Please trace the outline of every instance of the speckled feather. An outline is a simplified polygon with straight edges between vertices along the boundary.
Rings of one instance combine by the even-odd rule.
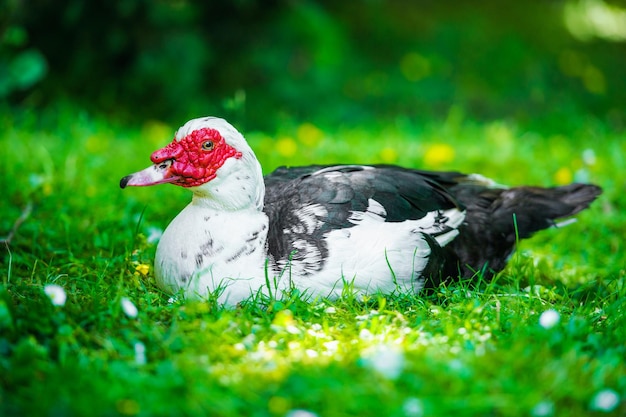
[[[379,203],[384,210],[383,221],[390,222],[399,222],[422,219],[429,213],[452,209],[462,210],[461,205],[437,183],[415,171],[406,170],[394,167],[348,165],[343,166],[280,168],[266,177],[265,211],[270,221],[270,229],[268,237],[268,251],[273,259],[284,259],[292,254],[294,262],[306,259],[308,255],[301,250],[297,251],[293,243],[297,241],[305,241],[322,256],[315,270],[323,269],[325,260],[329,257],[325,236],[333,229],[349,229],[357,225],[349,220],[353,213],[364,212],[369,208],[371,200]],[[310,216],[316,217],[316,227],[306,227],[309,216],[302,216],[303,208],[314,206],[319,208],[310,212]]]

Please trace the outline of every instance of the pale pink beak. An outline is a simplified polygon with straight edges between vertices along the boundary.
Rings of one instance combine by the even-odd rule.
[[[152,165],[145,169],[123,177],[120,181],[120,187],[124,188],[128,186],[148,186],[166,183],[171,183],[180,179],[180,177],[172,175],[170,169],[174,160],[168,159],[158,164]]]

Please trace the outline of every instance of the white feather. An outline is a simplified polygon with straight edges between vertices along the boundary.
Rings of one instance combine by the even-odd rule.
[[[465,218],[465,212],[454,208],[455,209],[441,210],[429,212],[426,216],[421,219],[417,220],[417,224],[420,231],[429,234],[434,235],[434,237],[440,246],[445,246],[459,234],[457,228],[461,225]],[[448,229],[453,229],[443,234],[440,233]]]
[[[288,230],[289,233],[302,233],[311,234],[315,230],[322,225],[322,219],[326,217],[328,213],[326,209],[321,204],[313,204],[302,207],[296,213],[299,223],[294,224],[293,228]]]
[[[226,213],[208,208],[198,203],[199,199],[194,199],[170,224],[164,233],[157,248],[155,267],[155,275],[158,285],[170,292],[176,292],[182,289],[188,298],[204,298],[209,293],[224,289],[219,299],[224,304],[234,304],[248,297],[264,286],[264,267],[265,260],[264,245],[267,235],[268,218],[265,214],[256,210],[249,210]],[[198,258],[201,254],[203,262],[198,266]]]
[[[508,187],[504,185],[500,184],[489,178],[477,173],[467,175],[464,182],[473,184],[482,185],[490,188],[499,189],[507,189]]]
[[[439,236],[442,245],[451,241],[459,232],[455,230],[465,219],[465,213],[454,208],[443,212],[432,212],[420,220],[407,220],[403,222],[384,222],[386,213],[382,205],[370,198],[367,210],[363,212],[353,212],[349,218],[354,227],[330,231],[326,238],[329,256],[322,270],[303,279],[297,276],[292,277],[293,283],[299,288],[308,288],[313,294],[332,297],[341,295],[344,281],[350,282],[355,292],[362,294],[378,291],[384,292],[401,291],[419,291],[424,283],[419,277],[427,263],[431,250],[422,233],[429,233],[442,230],[438,222],[442,214],[448,218],[446,225],[454,229],[447,233]]]

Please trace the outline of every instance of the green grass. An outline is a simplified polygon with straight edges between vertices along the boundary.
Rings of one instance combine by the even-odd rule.
[[[445,120],[418,126],[406,120],[368,126],[313,127],[299,122],[285,126],[277,133],[249,132],[247,136],[267,171],[287,161],[294,165],[318,162],[389,162],[415,167],[481,172],[502,183],[550,185],[573,176],[586,177],[604,187],[605,193],[573,226],[541,233],[523,243],[508,267],[491,283],[472,289],[456,283],[429,295],[383,294],[358,302],[348,293],[338,301],[320,300],[305,303],[297,292],[279,300],[263,300],[230,310],[208,303],[173,301],[155,287],[150,271],[145,276],[135,268],[152,262],[155,246],[151,235],[163,228],[191,197],[186,191],[170,186],[119,190],[118,179],[149,164],[148,154],[169,141],[175,128],[153,121],[137,127],[120,126],[67,107],[41,115],[9,110],[0,116],[1,167],[0,234],[6,235],[30,203],[33,209],[8,246],[1,247],[0,326],[0,415],[178,416],[187,415],[308,416],[301,409],[319,416],[442,416],[447,415],[532,416],[621,415],[626,414],[626,299],[624,242],[626,231],[625,134],[611,132],[602,122],[572,117],[565,132],[531,131],[508,121],[471,122],[454,109]],[[48,283],[63,286],[68,298],[64,306],[53,306],[43,290]],[[540,326],[539,317],[546,310],[556,310],[561,318],[551,329]],[[138,310],[136,318],[125,314],[121,299],[129,298]],[[586,148],[595,151],[596,162],[585,165],[582,154]],[[617,395],[619,404],[611,404],[611,395]]]

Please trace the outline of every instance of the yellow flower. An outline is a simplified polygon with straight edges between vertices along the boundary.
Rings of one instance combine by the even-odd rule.
[[[324,135],[323,131],[314,125],[308,122],[300,125],[297,130],[297,137],[300,142],[308,146],[312,147],[318,144],[322,140]]]
[[[146,275],[149,273],[150,267],[148,264],[140,264],[135,267],[136,274],[137,273],[138,273],[144,276],[148,276]]]
[[[275,414],[284,415],[289,409],[291,405],[290,400],[286,398],[278,396],[274,396],[269,399],[268,403],[268,407],[271,412]]]
[[[427,149],[424,155],[424,160],[426,165],[433,166],[439,166],[453,161],[455,157],[455,152],[453,147],[447,144],[431,144]]]
[[[282,310],[277,313],[272,322],[272,325],[281,327],[294,326],[296,323],[293,317],[293,314],[291,310]]]
[[[166,124],[162,122],[155,120],[150,120],[143,125],[141,133],[142,137],[146,138],[152,142],[154,146],[162,146],[162,144],[172,138],[172,128]]]
[[[567,167],[563,167],[556,171],[554,175],[554,179],[557,184],[562,185],[568,184],[572,182],[573,176],[572,171]]]
[[[295,155],[297,151],[297,145],[295,141],[290,137],[284,137],[277,140],[276,147],[281,156],[286,157],[291,157]]]
[[[398,157],[398,153],[396,149],[388,147],[384,147],[380,152],[380,157],[383,163],[393,163],[397,161]]]
[[[52,194],[53,190],[53,189],[52,185],[48,182],[45,182],[42,188],[42,192],[44,196],[48,196]]]

